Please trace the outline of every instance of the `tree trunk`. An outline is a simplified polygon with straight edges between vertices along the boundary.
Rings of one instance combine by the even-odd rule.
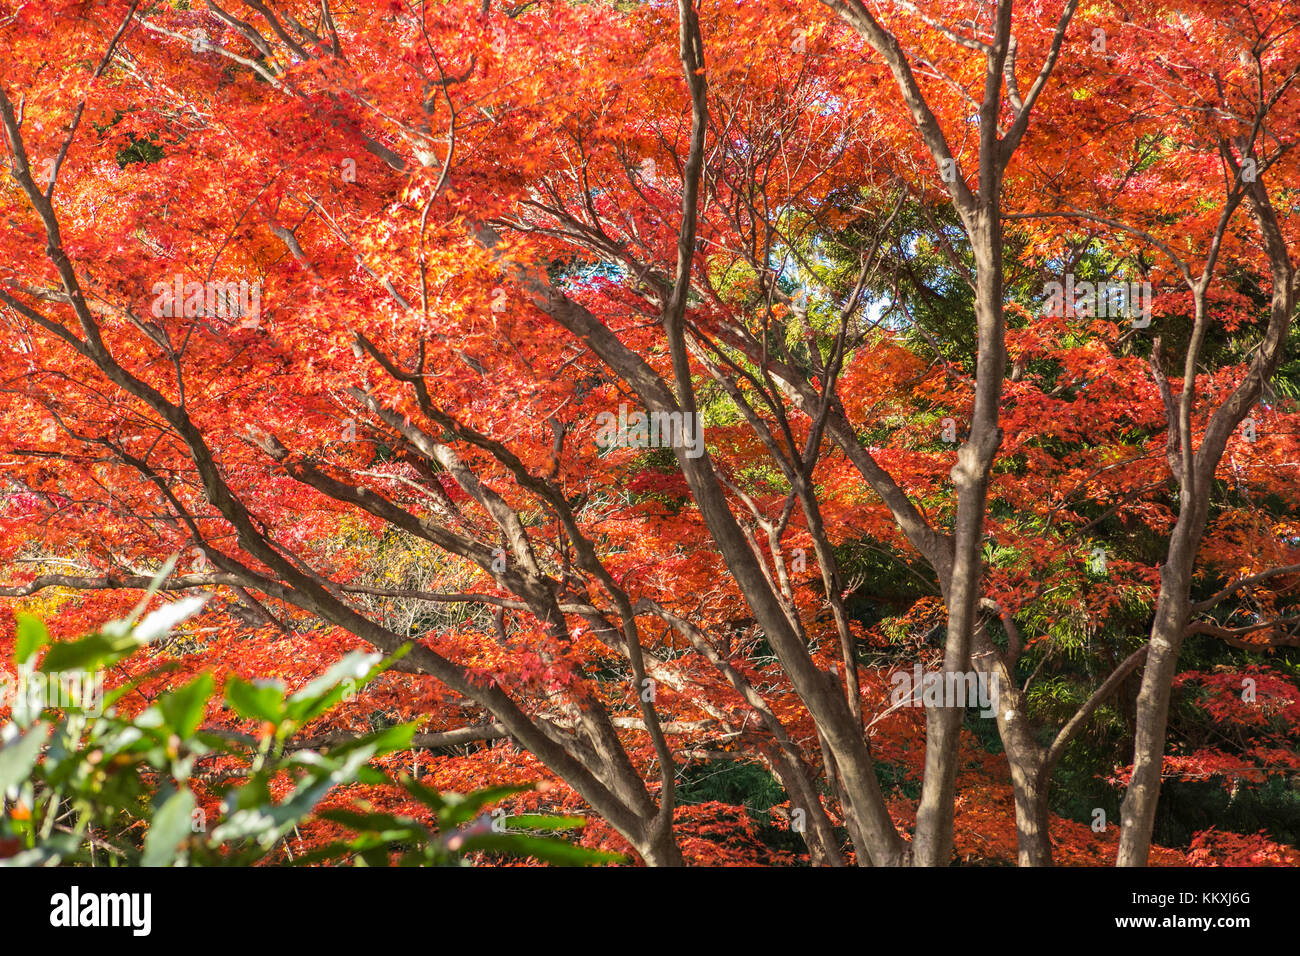
[[[995,718],[1011,772],[1018,844],[1017,860],[1019,866],[1049,866],[1053,864],[1050,840],[1048,798],[1050,787],[1051,768],[1047,765],[1047,753],[1037,742],[1023,705],[1023,697],[1002,654],[989,638],[982,625],[974,634],[975,661],[983,662],[997,690]]]
[[[1049,807],[1050,779],[1028,767],[1022,768],[1013,763],[1012,767],[1018,847],[1017,864],[1023,867],[1044,867],[1053,865],[1049,823]]]
[[[1137,703],[1133,773],[1121,809],[1121,836],[1117,862],[1118,866],[1146,866],[1160,790],[1167,721],[1172,685],[1187,619],[1190,584],[1190,557],[1176,553],[1180,529],[1176,529],[1170,550],[1171,558],[1162,569],[1160,594],[1151,634],[1149,651]]]
[[[976,266],[976,311],[978,342],[975,401],[967,440],[961,445],[952,475],[958,498],[952,571],[944,596],[949,614],[943,671],[964,672],[970,668],[970,646],[982,594],[983,544],[989,473],[1003,436],[998,422],[1005,367],[1005,319],[1002,300],[1001,219],[996,202],[980,212],[976,225],[970,231]],[[953,850],[953,815],[958,749],[964,707],[944,707],[927,709],[927,742],[924,783],[918,812],[914,851],[917,866],[948,866]]]

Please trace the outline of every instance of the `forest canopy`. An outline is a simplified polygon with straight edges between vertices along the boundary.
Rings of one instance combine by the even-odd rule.
[[[1300,331],[1300,7],[1288,0],[1034,0],[544,0],[511,4],[481,0],[0,0],[0,721],[33,727],[15,686],[94,687],[89,705],[152,741],[130,752],[132,795],[156,811],[95,812],[96,790],[67,789],[46,743],[5,734],[0,771],[0,857],[34,850],[44,821],[71,834],[58,853],[78,863],[105,846],[153,862],[437,862],[476,851],[480,861],[817,866],[1300,864]],[[448,838],[499,801],[533,836]],[[287,822],[244,857],[236,815],[253,800]],[[122,643],[146,610],[168,621],[136,643]]]

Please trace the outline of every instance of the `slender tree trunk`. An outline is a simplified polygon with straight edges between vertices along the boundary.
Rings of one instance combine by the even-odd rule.
[[[1002,437],[998,414],[1005,370],[1005,322],[1002,299],[1001,220],[996,203],[980,212],[976,226],[970,230],[976,265],[976,318],[978,326],[977,385],[968,438],[960,447],[952,475],[958,498],[952,572],[944,597],[949,612],[943,671],[963,673],[970,668],[970,644],[982,595],[983,543],[989,473]],[[953,854],[953,815],[959,738],[965,708],[942,707],[927,709],[927,743],[924,782],[918,813],[914,850],[917,866],[947,866]]]
[[[1254,179],[1245,187],[1244,198],[1258,229],[1270,261],[1272,284],[1269,324],[1245,377],[1209,418],[1199,450],[1193,447],[1192,413],[1200,347],[1207,327],[1206,291],[1212,278],[1215,259],[1210,257],[1200,280],[1193,285],[1195,312],[1193,334],[1184,367],[1184,384],[1176,422],[1171,400],[1166,399],[1172,463],[1181,486],[1179,515],[1161,571],[1161,586],[1137,708],[1134,770],[1121,810],[1121,835],[1117,866],[1143,866],[1147,864],[1160,785],[1169,706],[1179,653],[1190,615],[1189,597],[1195,560],[1208,515],[1210,489],[1231,433],[1236,430],[1262,393],[1266,381],[1274,375],[1282,358],[1300,288],[1287,244],[1263,180]],[[1232,166],[1236,165],[1225,143],[1220,150]],[[1226,210],[1219,233],[1227,228]]]
[[[1188,616],[1191,560],[1199,537],[1188,545],[1181,520],[1170,546],[1170,558],[1161,570],[1161,589],[1150,639],[1150,647],[1137,704],[1133,773],[1121,809],[1121,836],[1117,862],[1118,866],[1146,866],[1160,790],[1167,721],[1173,681]]]
[[[1002,654],[989,638],[983,626],[974,633],[975,661],[987,669],[989,683],[997,688],[995,717],[1010,769],[1013,790],[1018,844],[1017,860],[1019,866],[1049,866],[1053,864],[1050,840],[1048,798],[1051,769],[1046,763],[1047,753],[1039,744],[1026,714],[1022,695]]]
[[[1045,867],[1053,865],[1049,823],[1049,805],[1050,781],[1036,774],[1028,775],[1023,783],[1015,780],[1018,768],[1013,764],[1013,775],[1018,848],[1017,857],[1018,865],[1024,867]]]
[[[811,784],[811,779],[797,753],[785,754],[778,745],[768,754],[769,764],[788,795],[793,809],[804,809],[806,817],[804,829],[801,836],[809,850],[810,865],[842,867],[845,863],[831,824],[820,799]]]
[[[673,832],[670,828],[653,834],[636,844],[635,848],[647,866],[658,867],[680,867],[686,865],[674,837]]]

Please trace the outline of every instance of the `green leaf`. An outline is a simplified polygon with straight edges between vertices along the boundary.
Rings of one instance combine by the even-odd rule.
[[[562,830],[583,828],[586,824],[586,818],[579,816],[564,816],[533,814],[511,815],[505,819],[505,825],[511,829],[524,830]]]
[[[133,634],[140,643],[148,643],[169,633],[178,625],[198,613],[209,599],[211,595],[196,595],[165,604],[148,615],[133,629]]]
[[[370,834],[387,842],[408,842],[423,841],[430,838],[429,830],[417,822],[411,819],[390,814],[373,812],[367,813],[346,809],[331,809],[318,812],[317,816],[345,826],[361,834]]]
[[[278,726],[285,718],[284,691],[283,685],[277,681],[253,684],[233,676],[227,683],[225,689],[225,698],[238,714],[246,719],[257,719],[271,722]]]
[[[47,738],[50,728],[48,724],[39,721],[26,734],[0,749],[0,798],[6,791],[27,779],[39,758],[42,746]]]
[[[386,846],[376,846],[361,851],[359,855],[362,862],[358,862],[357,865],[362,865],[378,868],[387,866],[389,862],[389,856]]]
[[[251,836],[267,848],[313,810],[316,804],[334,787],[354,781],[358,771],[373,755],[371,748],[363,748],[350,754],[341,766],[327,760],[318,775],[307,777],[281,804],[267,805],[262,801],[246,800],[242,791],[239,802],[242,808],[233,813],[212,832],[211,838],[219,843]],[[308,756],[304,753],[296,755],[296,759]],[[241,790],[249,791],[251,784]]]
[[[325,673],[311,681],[289,698],[286,709],[288,716],[297,723],[304,723],[318,716],[349,695],[354,693],[380,673],[381,654],[352,652],[330,667]]]
[[[358,783],[374,786],[391,786],[394,782],[385,772],[369,765],[364,765],[358,768],[356,779]]]
[[[195,807],[194,795],[187,789],[183,787],[168,798],[154,814],[152,823],[146,835],[141,865],[146,867],[169,866],[177,859],[179,845],[191,836],[193,812]]]
[[[75,860],[80,854],[82,845],[75,835],[67,833],[52,833],[33,848],[19,853],[12,857],[0,860],[0,867],[9,868],[19,868],[57,866],[69,860]]]
[[[121,699],[127,695],[134,692],[144,684],[179,669],[180,665],[178,661],[164,661],[153,665],[147,669],[134,675],[131,679],[105,691],[103,705],[105,709],[113,706]]]
[[[415,721],[382,729],[330,748],[325,752],[332,757],[340,756],[362,746],[374,746],[376,755],[381,755],[410,749],[414,735],[417,731],[420,721]]]
[[[205,713],[207,703],[214,689],[214,679],[210,673],[205,672],[177,690],[162,696],[158,702],[166,728],[170,730],[184,740],[192,736],[197,729]]]
[[[447,807],[447,801],[443,794],[417,781],[410,774],[403,774],[398,782],[413,796],[423,804],[435,810],[440,814]]]
[[[439,824],[444,829],[454,828],[470,821],[479,815],[482,807],[488,804],[495,803],[507,797],[533,789],[533,784],[518,786],[495,786],[474,791],[467,795],[447,794],[442,795],[447,808],[438,814]]]
[[[112,637],[102,633],[96,633],[75,641],[52,643],[39,669],[43,673],[74,671],[96,671],[107,663],[113,663],[135,650],[138,644],[128,636]]]
[[[555,839],[518,834],[493,832],[477,834],[466,838],[455,849],[460,853],[479,851],[504,853],[516,856],[527,856],[556,866],[581,866],[605,863],[624,862],[621,855],[582,847]]]
[[[412,822],[390,814],[374,812],[364,812],[351,809],[339,808],[320,811],[317,816],[337,823],[359,832],[384,828],[391,829],[399,829],[408,826]]]
[[[179,555],[171,555],[150,582],[145,594],[140,601],[125,619],[116,620],[104,626],[103,630],[114,635],[118,635],[127,633],[144,612],[150,602],[160,589],[162,584],[172,572],[178,561]]]
[[[39,649],[49,643],[49,636],[45,625],[41,619],[33,615],[23,613],[17,615],[17,625],[14,658],[16,663],[20,665],[24,663]]]

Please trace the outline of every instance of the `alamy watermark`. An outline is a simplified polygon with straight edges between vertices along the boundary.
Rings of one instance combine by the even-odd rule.
[[[154,282],[152,293],[155,297],[151,310],[153,317],[215,317],[239,320],[244,328],[255,328],[260,324],[261,304],[261,284],[257,283],[226,281],[186,282],[182,274],[178,273],[169,281]]]
[[[1152,290],[1150,282],[1076,282],[1074,274],[1066,274],[1064,283],[1054,281],[1046,283],[1043,290],[1045,298],[1043,313],[1048,316],[1069,318],[1080,317],[1113,318],[1130,318],[1133,328],[1147,328],[1151,325],[1152,302]]]
[[[892,706],[941,707],[980,707],[980,717],[993,717],[997,713],[999,697],[998,674],[988,672],[924,671],[918,662],[911,672],[900,670],[891,675],[890,681],[893,686],[890,701]]]
[[[667,412],[657,411],[649,413],[638,411],[629,414],[627,403],[621,403],[617,415],[610,411],[602,411],[597,416],[598,431],[594,441],[603,450],[619,447],[640,448],[684,448],[686,457],[693,459],[698,458],[704,453],[703,433],[698,413]]]
[[[15,679],[0,673],[0,706],[12,708],[21,703],[31,713],[37,713],[46,708],[75,708],[91,716],[99,716],[103,714],[104,686],[103,674],[99,672],[70,671],[64,672],[22,674]]]
[[[106,928],[117,927],[130,929],[135,937],[149,936],[151,931],[152,895],[147,892],[81,892],[79,885],[72,885],[68,892],[53,894],[50,899],[51,912],[49,918],[50,926],[58,928]]]

